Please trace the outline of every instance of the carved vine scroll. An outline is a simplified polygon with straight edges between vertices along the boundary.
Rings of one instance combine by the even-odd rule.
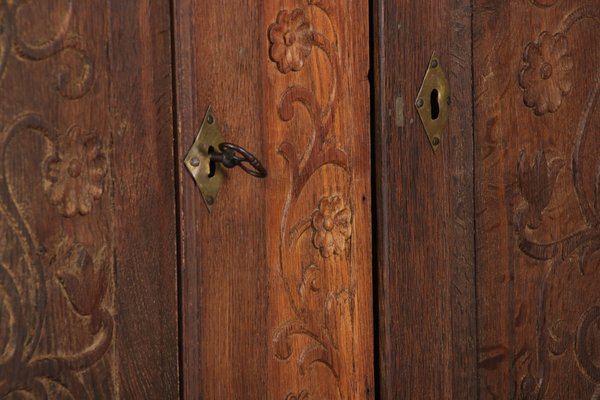
[[[34,112],[28,110],[12,115],[1,115],[0,128],[0,399],[26,398],[45,399],[62,398],[91,399],[103,394],[90,390],[90,381],[95,375],[89,371],[101,363],[108,364],[107,355],[114,343],[115,325],[112,296],[113,245],[96,226],[95,242],[82,242],[72,228],[66,232],[62,223],[80,225],[92,215],[105,193],[105,189],[110,173],[110,153],[101,135],[78,124],[66,129],[58,129],[44,117],[43,110]],[[48,2],[21,0],[0,0],[0,89],[13,70],[10,63],[17,62],[28,66],[60,55],[59,68],[50,79],[59,94],[69,100],[80,99],[89,92],[94,81],[93,63],[86,53],[82,38],[70,32],[75,9],[72,0],[65,0],[62,18],[51,37],[38,37],[23,31],[37,22],[30,20],[37,10],[49,7]],[[99,387],[107,387],[107,395],[111,398],[112,373],[106,370],[102,375],[105,382]],[[25,164],[18,164],[19,159],[35,160]],[[42,74],[32,74],[33,80]]]
[[[70,99],[78,99],[82,97],[89,91],[94,80],[94,71],[92,62],[86,53],[81,37],[69,33],[69,28],[73,14],[73,0],[68,0],[67,10],[55,34],[50,38],[45,38],[35,43],[31,43],[25,39],[17,22],[19,15],[26,14],[29,8],[43,6],[38,2],[23,0],[0,0],[0,81],[4,75],[11,56],[23,60],[33,62],[43,61],[62,53],[72,53],[79,61],[80,67],[72,68],[64,64],[56,74],[54,86],[63,97]],[[78,71],[73,73],[71,69]]]
[[[546,397],[549,382],[547,378],[551,369],[550,356],[563,356],[570,347],[582,374],[597,387],[593,399],[600,393],[600,366],[590,352],[588,340],[593,330],[597,330],[600,322],[599,304],[592,305],[582,314],[577,326],[573,329],[561,321],[547,321],[547,306],[551,280],[559,268],[572,259],[576,259],[580,275],[584,276],[598,266],[600,251],[600,161],[592,158],[585,151],[591,139],[599,135],[591,121],[597,109],[600,89],[600,74],[590,80],[591,85],[575,133],[575,140],[571,158],[572,184],[584,223],[584,227],[556,240],[544,242],[535,239],[536,234],[541,229],[544,216],[553,196],[557,179],[565,168],[566,160],[561,157],[547,158],[545,150],[541,149],[531,158],[522,151],[518,166],[519,187],[523,201],[515,214],[520,251],[533,259],[546,262],[547,267],[540,286],[536,325],[541,328],[537,346],[537,371],[531,371],[521,378],[519,388],[521,398],[541,399]],[[600,13],[596,7],[580,7],[565,17],[557,33],[542,32],[536,41],[529,44],[525,50],[519,83],[523,89],[525,104],[539,116],[558,111],[564,99],[572,90],[571,71],[574,67],[569,48],[569,33],[581,21],[592,20],[600,24]],[[596,163],[596,176],[588,176],[590,169],[584,167],[590,163]],[[534,4],[546,7],[554,5],[556,1],[538,2]],[[592,191],[587,190],[585,182],[595,181]]]
[[[280,11],[274,23],[269,27],[270,57],[281,74],[302,73],[307,61],[317,50],[326,56],[331,70],[329,94],[321,101],[313,90],[299,85],[292,85],[281,95],[278,110],[281,121],[290,122],[296,117],[297,109],[302,108],[308,113],[312,125],[306,147],[301,149],[290,141],[285,141],[279,145],[279,154],[286,160],[289,171],[288,189],[280,224],[279,273],[293,317],[281,323],[273,332],[274,355],[281,362],[287,363],[295,359],[300,378],[304,376],[318,364],[325,366],[337,383],[339,398],[347,398],[348,382],[353,378],[345,372],[352,369],[344,364],[352,362],[341,358],[341,344],[355,301],[354,291],[348,287],[338,287],[325,277],[331,269],[342,268],[350,261],[350,249],[352,237],[353,205],[350,201],[351,179],[347,179],[346,189],[330,194],[325,182],[318,181],[317,172],[326,167],[338,168],[348,178],[352,174],[349,156],[337,143],[333,131],[334,116],[336,112],[340,63],[335,21],[331,17],[329,9],[324,2],[309,0],[303,7]],[[302,193],[310,186],[311,190],[323,193],[314,208],[312,214],[298,220],[291,220]],[[325,35],[311,22],[310,11],[323,14],[333,33],[333,37]],[[291,390],[286,398],[307,400],[315,394],[308,388],[299,392]],[[297,252],[310,255],[312,261],[303,265]],[[303,132],[289,132],[296,136]],[[296,275],[300,280],[294,281]]]
[[[59,212],[68,216],[66,211],[71,210],[82,213],[92,182],[102,188],[106,167],[103,162],[98,166],[98,160],[105,160],[102,145],[95,138],[94,145],[74,154],[72,159],[65,161],[60,158],[60,145],[65,136],[82,130],[76,127],[66,134],[58,132],[39,115],[29,114],[20,117],[0,134],[0,193],[0,300],[2,319],[10,322],[1,330],[0,367],[0,399],[12,393],[27,392],[38,398],[48,398],[48,386],[43,382],[52,382],[77,399],[93,398],[78,375],[98,362],[108,350],[113,336],[114,320],[106,303],[110,266],[110,259],[106,245],[96,252],[68,237],[58,240],[49,251],[39,250],[41,245],[12,194],[9,175],[6,170],[7,150],[15,139],[26,132],[36,132],[53,148],[59,148],[51,153],[51,162],[69,162],[66,173],[58,173],[55,166],[43,172],[52,184],[65,186],[59,189],[61,196],[55,196]],[[90,345],[72,354],[46,354],[41,346],[43,332],[48,311],[48,287],[52,284],[61,286],[65,297],[72,308],[72,313],[87,321],[88,330],[93,339]],[[47,276],[47,270],[56,271],[54,276]],[[19,264],[8,263],[16,258],[20,260]],[[73,140],[77,144],[80,139],[76,136]]]

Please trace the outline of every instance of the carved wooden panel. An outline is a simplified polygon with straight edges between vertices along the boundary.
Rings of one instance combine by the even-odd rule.
[[[356,1],[345,4],[328,0],[230,2],[225,5],[179,0],[175,2],[176,39],[180,160],[192,142],[204,112],[210,104],[223,126],[224,138],[255,151],[270,172],[268,178],[260,182],[238,171],[230,171],[210,216],[188,174],[180,166],[180,186],[182,226],[182,277],[184,392],[188,398],[357,399],[373,398],[373,353],[372,334],[369,110],[368,91],[368,2]]]
[[[596,399],[600,394],[600,359],[598,353],[600,317],[599,235],[600,195],[600,114],[598,104],[600,85],[597,64],[599,60],[600,9],[595,1],[570,0],[501,2],[480,0],[476,2],[474,24],[474,47],[476,142],[475,160],[476,170],[477,266],[479,348],[479,393],[482,398],[555,399]]]
[[[167,1],[133,1],[124,7],[120,2],[53,0],[34,1],[0,0],[0,399],[71,399],[174,398],[177,394],[177,352],[176,267],[174,239],[174,212],[171,139],[169,37],[162,34],[169,26]],[[137,73],[147,74],[145,80],[131,77]],[[155,73],[154,88],[146,86]]]

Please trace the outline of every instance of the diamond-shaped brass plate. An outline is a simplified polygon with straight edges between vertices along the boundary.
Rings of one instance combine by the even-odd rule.
[[[223,166],[219,163],[213,164],[214,172],[211,177],[211,169],[209,152],[212,150],[219,151],[219,144],[224,142],[218,123],[212,111],[212,107],[209,107],[195,141],[187,154],[184,162],[188,170],[193,177],[202,195],[208,209],[210,212],[215,203],[218,192],[225,179],[225,171]]]
[[[447,123],[451,98],[450,88],[440,62],[434,51],[432,56],[420,90],[415,101],[415,107],[416,107],[434,152],[438,148],[441,143],[443,133]]]

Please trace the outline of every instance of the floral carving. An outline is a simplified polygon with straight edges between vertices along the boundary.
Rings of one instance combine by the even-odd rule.
[[[545,152],[542,150],[537,153],[533,164],[530,165],[524,152],[521,153],[518,170],[519,181],[521,192],[523,196],[529,205],[528,225],[533,228],[536,228],[541,224],[542,212],[548,205],[551,199],[558,174],[564,165],[564,160],[558,159],[553,159],[549,165],[546,159]]]
[[[77,213],[85,215],[91,212],[94,200],[98,200],[103,195],[104,178],[109,168],[101,140],[94,134],[84,135],[80,127],[73,127],[67,133],[60,136],[58,140],[58,151],[46,159],[44,165],[44,177],[46,181],[45,190],[51,204],[57,207],[60,213],[67,217],[74,217]]]
[[[530,367],[521,379],[519,397],[524,398],[545,398],[548,393],[549,381],[548,377],[551,365],[550,357],[563,357],[574,344],[576,362],[584,376],[595,384],[600,386],[600,369],[596,355],[600,311],[600,306],[594,305],[582,314],[574,336],[571,328],[561,318],[552,323],[548,319],[548,298],[551,285],[560,266],[567,262],[573,262],[579,265],[579,275],[583,276],[598,268],[600,249],[600,168],[596,161],[586,156],[591,140],[598,135],[591,121],[598,103],[600,91],[600,75],[596,75],[591,81],[591,89],[584,105],[576,130],[571,162],[572,184],[584,223],[582,227],[550,241],[541,241],[534,237],[541,233],[541,237],[552,236],[545,232],[536,232],[542,229],[543,212],[548,206],[552,197],[557,177],[565,162],[559,159],[547,160],[543,150],[538,151],[532,163],[528,162],[524,154],[520,156],[518,171],[520,191],[524,201],[516,211],[516,221],[519,247],[524,254],[535,260],[546,261],[543,279],[540,284],[537,305],[537,325],[539,329],[535,368],[528,360]],[[521,71],[520,82],[525,92],[524,99],[527,106],[532,107],[537,115],[558,111],[563,96],[570,92],[572,84],[568,75],[574,65],[568,53],[567,33],[580,21],[588,19],[600,22],[600,16],[597,7],[585,6],[576,9],[565,17],[557,34],[542,33],[536,43],[529,44],[525,52],[525,65]],[[556,3],[549,0],[533,3],[548,5]],[[596,168],[584,167],[595,162]],[[599,392],[597,385],[595,399]]]
[[[271,59],[276,63],[280,72],[285,73],[292,71],[300,71],[304,65],[305,60],[310,56],[313,44],[313,33],[310,22],[304,10],[305,9],[297,8],[290,12],[286,10],[280,11],[275,22],[269,27],[270,55]]]
[[[0,163],[0,240],[10,248],[12,252],[21,255],[21,261],[17,264],[0,261],[0,309],[9,315],[8,346],[4,348],[0,358],[0,371],[16,371],[13,375],[0,374],[0,399],[29,394],[34,398],[46,399],[53,394],[53,388],[48,382],[61,387],[73,399],[90,399],[94,395],[88,391],[83,374],[97,364],[106,354],[112,343],[114,320],[105,303],[110,269],[104,247],[96,253],[92,253],[89,248],[68,238],[53,246],[49,252],[39,244],[40,240],[30,228],[13,196],[6,170],[6,163]],[[101,147],[96,140],[83,139],[76,135],[61,135],[38,115],[30,114],[21,117],[0,133],[0,159],[6,159],[9,144],[20,134],[27,131],[37,133],[55,148],[62,148],[47,160],[49,178],[56,184],[67,171],[77,149],[85,148],[84,160],[98,160]],[[62,287],[65,298],[72,304],[74,316],[79,316],[87,325],[93,339],[90,345],[81,349],[62,350],[60,354],[49,353],[48,344],[42,336],[45,332],[44,325],[49,315],[48,287],[53,282]],[[12,243],[2,239],[2,223],[6,224]],[[49,270],[54,272],[56,280],[47,279]],[[106,172],[107,168],[104,160],[102,177]],[[79,176],[84,176],[84,170],[87,166],[83,166]],[[75,171],[77,166],[70,166]]]
[[[290,12],[282,10],[269,28],[268,35],[271,44],[270,57],[281,73],[301,70],[312,51],[322,51],[331,66],[329,95],[321,101],[312,89],[298,85],[289,86],[281,96],[278,109],[280,119],[284,122],[293,120],[299,108],[305,108],[313,126],[308,130],[307,145],[302,148],[286,140],[279,145],[279,154],[286,160],[289,172],[289,186],[280,224],[279,271],[288,305],[293,315],[273,331],[273,355],[281,362],[290,362],[296,349],[299,378],[306,375],[317,363],[328,368],[337,385],[326,390],[336,390],[340,399],[348,398],[356,380],[349,349],[343,347],[351,341],[353,320],[350,312],[355,306],[355,292],[347,287],[337,278],[329,278],[328,274],[350,262],[349,258],[332,257],[349,253],[349,241],[352,230],[352,206],[344,201],[352,192],[351,182],[338,194],[324,196],[319,201],[318,208],[307,217],[293,223],[289,220],[297,214],[299,200],[310,182],[316,186],[317,193],[330,192],[325,183],[316,179],[317,172],[323,167],[336,168],[346,175],[351,176],[350,162],[347,153],[338,146],[333,130],[333,117],[337,102],[338,78],[340,65],[335,24],[330,15],[331,4],[317,0],[306,0],[306,6]],[[316,248],[321,256],[329,261],[328,269],[321,268],[312,259],[308,265],[299,265],[299,261],[315,252],[302,251],[302,257],[298,257],[300,243]],[[328,21],[333,35],[324,35],[317,26],[312,26],[307,16],[308,9],[325,17],[319,21]],[[298,393],[288,390],[288,400],[304,400],[309,398],[308,389]],[[303,132],[292,132],[296,137]],[[313,391],[311,397],[319,397]],[[295,337],[303,337],[299,342]],[[306,240],[299,240],[306,235]]]
[[[63,287],[67,296],[77,313],[82,316],[91,317],[90,331],[97,334],[101,327],[101,304],[107,290],[107,265],[103,248],[98,256],[94,260],[83,245],[69,241],[64,241],[59,245],[51,262],[58,265],[57,278]]]
[[[572,89],[572,82],[570,78],[570,74],[573,67],[573,61],[569,53],[567,36],[561,32],[553,35],[547,32],[542,32],[537,41],[529,43],[525,50],[523,58],[523,65],[520,71],[519,83],[524,91],[524,103],[529,107],[533,108],[535,114],[539,116],[558,111],[562,103],[562,98],[570,93]]]
[[[325,258],[331,257],[333,255],[340,255],[344,254],[346,246],[346,241],[350,238],[352,229],[351,224],[352,215],[350,209],[346,207],[342,198],[338,195],[322,198],[319,204],[319,208],[314,212],[312,217],[313,237],[313,243],[316,248],[320,250],[321,255]]]

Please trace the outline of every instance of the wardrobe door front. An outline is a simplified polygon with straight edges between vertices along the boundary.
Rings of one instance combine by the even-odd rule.
[[[382,399],[473,399],[476,395],[476,328],[473,190],[473,154],[471,62],[471,0],[413,1],[375,1],[373,31],[374,39],[375,147],[378,278],[378,325],[381,395]],[[433,90],[418,98],[427,70],[444,70],[451,98],[443,97],[441,107],[448,109],[448,119],[436,142],[429,140],[419,114],[431,102]]]
[[[342,2],[330,0],[267,0],[222,2],[174,0],[175,53],[177,77],[177,110],[181,235],[182,331],[185,398],[194,399],[373,399],[373,373],[369,85],[368,2],[364,0]],[[237,168],[227,170],[186,157],[203,123],[220,127],[224,140],[246,148],[264,164],[269,176],[260,180]],[[203,197],[188,169],[210,179],[211,168],[224,176],[217,196]],[[212,117],[204,117],[210,106]]]

